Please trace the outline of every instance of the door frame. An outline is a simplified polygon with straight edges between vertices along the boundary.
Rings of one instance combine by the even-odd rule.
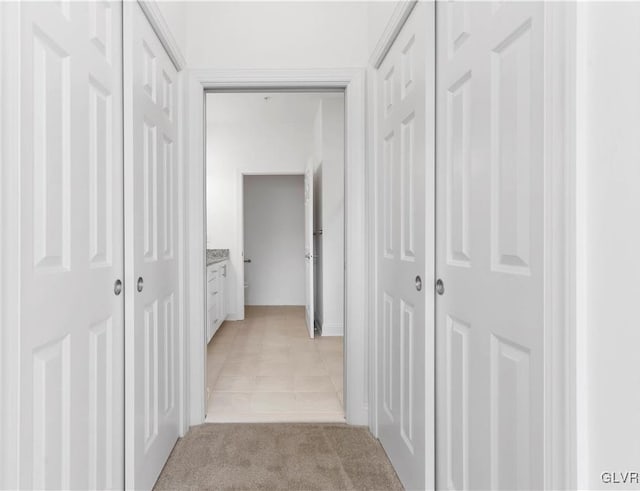
[[[21,201],[21,150],[20,146],[21,108],[20,52],[21,48],[21,19],[20,4],[0,2],[0,286],[0,488],[13,489],[18,487],[20,462],[19,451],[20,377],[20,361],[19,352],[21,329],[20,319],[21,285],[21,223],[20,219]]]
[[[579,429],[586,428],[585,409],[578,409],[577,400],[585,401],[585,390],[576,384],[578,375],[584,373],[584,320],[581,314],[584,310],[585,294],[579,284],[584,282],[584,254],[578,246],[577,239],[583,231],[585,212],[583,174],[579,161],[580,127],[577,112],[576,89],[584,89],[584,84],[577,79],[578,63],[584,63],[585,52],[578,52],[580,37],[585,35],[585,19],[580,14],[580,7],[570,2],[545,3],[544,28],[545,105],[544,110],[544,246],[545,250],[544,273],[544,346],[545,351],[544,398],[544,487],[551,489],[576,489],[580,468],[587,465],[586,456],[578,447]],[[368,114],[367,127],[368,168],[367,181],[368,240],[373,248],[368,256],[369,286],[367,294],[370,320],[374,328],[369,340],[369,425],[374,435],[378,436],[377,393],[378,312],[376,296],[378,277],[376,261],[377,239],[374,211],[378,200],[376,174],[378,154],[375,144],[377,135],[376,72],[416,4],[416,0],[408,0],[397,5],[369,60],[367,95]],[[435,319],[429,319],[426,328],[435,334]],[[428,349],[426,355],[434,355],[429,361],[435,367],[435,352]],[[427,285],[435,283],[435,277],[424,279]],[[434,432],[437,418],[434,411],[432,423]],[[435,391],[435,379],[427,382]],[[443,7],[443,3],[436,2],[434,8]]]
[[[194,123],[189,132],[188,153],[188,204],[188,255],[189,327],[189,419],[191,426],[204,422],[205,406],[205,377],[206,349],[201,336],[206,314],[206,304],[204,296],[206,276],[205,198],[206,194],[205,127],[205,91],[218,90],[240,91],[245,90],[282,90],[311,92],[326,89],[339,89],[345,92],[345,317],[345,362],[345,416],[348,424],[366,425],[368,421],[367,338],[367,298],[363,287],[368,280],[366,262],[367,237],[365,207],[365,70],[360,68],[320,69],[266,69],[258,70],[236,69],[223,70],[213,69],[192,69],[185,89],[189,104],[189,121]]]
[[[237,208],[239,211],[239,217],[241,222],[238,226],[238,244],[242,245],[243,257],[244,259],[244,176],[304,176],[304,172],[283,170],[281,171],[255,171],[242,169],[238,169],[236,173],[236,184],[239,191],[237,198]],[[245,305],[244,290],[244,261],[240,269],[240,273],[237,284],[237,293],[241,310],[241,319],[229,319],[232,320],[241,320],[245,318],[244,309]],[[207,231],[206,227],[207,223],[206,195],[205,196],[205,239]]]

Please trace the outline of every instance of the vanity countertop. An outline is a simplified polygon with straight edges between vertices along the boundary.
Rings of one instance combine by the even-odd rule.
[[[207,249],[207,253],[206,264],[207,266],[218,263],[229,259],[229,249]]]

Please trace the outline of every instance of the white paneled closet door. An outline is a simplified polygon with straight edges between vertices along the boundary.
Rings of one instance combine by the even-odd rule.
[[[438,489],[543,489],[543,251],[543,113],[544,101],[543,2],[450,2],[437,4],[437,174],[438,178],[437,227],[437,274],[443,281],[444,293],[436,297],[437,327],[437,395]]]
[[[25,2],[20,5],[20,72],[21,83],[20,112],[21,169],[20,180],[20,284],[15,287],[20,289],[19,372],[19,469],[17,489],[98,489],[124,486],[123,459],[123,294],[114,294],[114,283],[123,276],[122,74],[121,5],[116,2]]]
[[[376,96],[377,126],[376,130],[377,164],[376,256],[378,275],[377,293],[377,413],[379,438],[405,488],[414,490],[433,487],[433,423],[433,300],[434,168],[433,129],[434,113],[433,94],[434,32],[434,7],[432,3],[418,2],[377,71]]]
[[[178,257],[177,250],[178,228],[178,106],[177,71],[137,2],[124,5],[125,137],[125,232],[127,285],[126,310],[126,417],[126,481],[128,487],[138,489],[152,488],[178,437],[179,432],[178,335]]]

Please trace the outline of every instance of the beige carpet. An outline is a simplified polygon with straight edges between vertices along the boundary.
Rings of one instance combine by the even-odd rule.
[[[156,490],[259,490],[399,490],[403,489],[382,447],[366,428],[335,424],[206,424],[192,428],[184,438],[178,441],[155,486]]]

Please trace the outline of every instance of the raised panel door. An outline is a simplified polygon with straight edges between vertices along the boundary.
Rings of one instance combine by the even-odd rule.
[[[543,193],[543,80],[544,2],[450,2],[437,5],[436,123],[437,127],[437,274],[444,282],[444,294],[436,296],[437,332],[437,395],[438,489],[543,489]]]
[[[418,2],[377,71],[376,90],[377,200],[376,220],[377,306],[377,417],[379,438],[406,489],[425,489],[433,486],[433,417],[432,366],[425,361],[433,357],[433,315],[431,294],[433,243],[433,172],[433,130],[434,108],[429,93],[433,90],[434,22],[434,4]]]
[[[151,490],[179,435],[179,408],[177,402],[179,343],[179,311],[177,301],[179,293],[177,246],[178,230],[177,200],[178,182],[178,75],[163,46],[137,3],[124,3],[125,156],[127,173],[125,179],[127,250],[127,319],[126,356],[127,369],[126,386],[126,483],[129,488]]]
[[[4,484],[11,489],[95,489],[118,488],[124,486],[123,351],[123,295],[114,295],[114,282],[123,276],[123,240],[122,83],[121,4],[117,2],[25,2],[13,7],[20,13],[20,121],[15,122],[20,128],[20,281],[20,311],[18,369],[15,375],[19,380],[18,466],[15,482]]]

